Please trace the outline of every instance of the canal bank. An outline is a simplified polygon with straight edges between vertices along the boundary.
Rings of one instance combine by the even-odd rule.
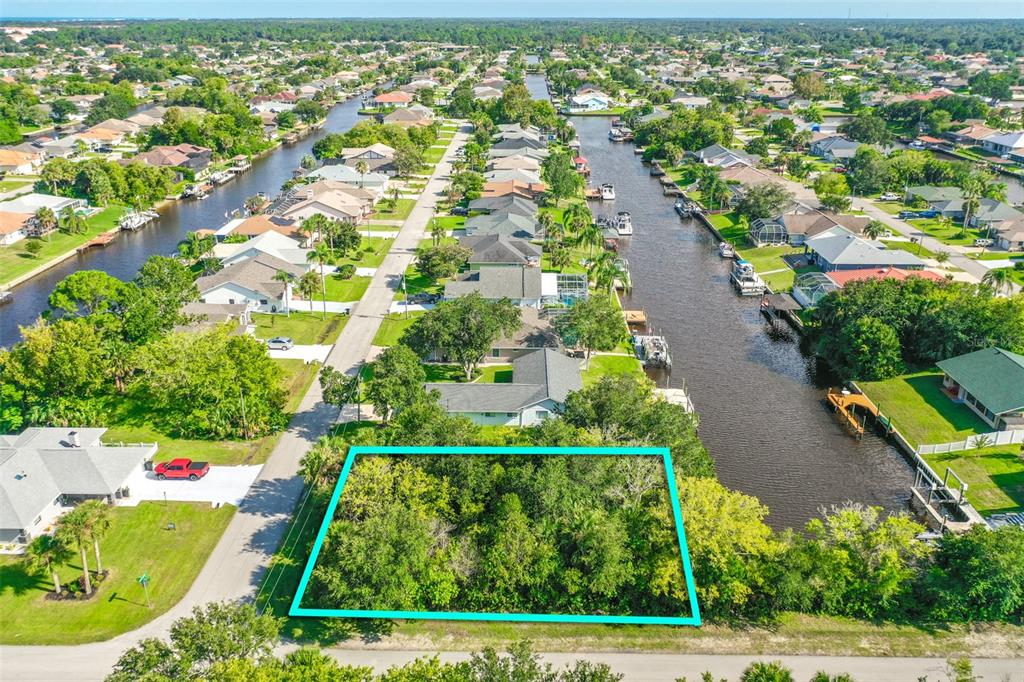
[[[204,200],[184,200],[169,203],[159,209],[160,219],[133,233],[123,234],[106,246],[71,255],[56,265],[14,287],[12,301],[4,306],[0,320],[0,346],[10,346],[20,338],[18,326],[32,324],[47,306],[47,299],[54,286],[70,273],[86,269],[98,269],[121,279],[131,279],[149,256],[174,254],[178,244],[188,232],[204,228],[217,228],[226,221],[231,212],[242,207],[245,199],[259,192],[275,195],[299,166],[302,156],[311,152],[313,144],[328,133],[346,131],[362,119],[358,113],[362,98],[356,97],[339,104],[331,109],[322,128],[293,144],[281,146],[270,153],[253,161],[251,169],[214,191]]]
[[[823,507],[854,501],[895,510],[906,510],[913,477],[900,451],[870,433],[858,441],[850,437],[826,407],[825,390],[830,377],[820,376],[816,359],[801,352],[797,335],[787,328],[768,324],[759,310],[759,299],[737,297],[729,281],[729,263],[717,257],[717,239],[696,219],[681,220],[658,183],[635,155],[631,145],[611,142],[606,138],[611,118],[573,117],[583,150],[592,170],[591,184],[614,183],[616,200],[595,206],[595,215],[610,215],[623,210],[631,212],[635,236],[621,241],[620,252],[629,262],[633,289],[624,306],[645,310],[655,332],[667,337],[673,356],[673,373],[665,378],[669,387],[687,387],[701,417],[700,435],[715,460],[720,479],[727,485],[758,497],[771,511],[768,521],[775,527],[800,527]]]

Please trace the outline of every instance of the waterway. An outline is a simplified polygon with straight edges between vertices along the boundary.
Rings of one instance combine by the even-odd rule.
[[[728,486],[758,497],[771,510],[767,521],[776,527],[800,527],[823,508],[852,501],[894,510],[906,510],[913,475],[903,455],[883,440],[867,433],[860,441],[848,436],[825,405],[826,377],[819,378],[816,360],[801,351],[798,336],[787,328],[774,329],[759,312],[759,299],[738,297],[729,283],[729,264],[718,257],[715,239],[703,225],[693,220],[680,220],[668,199],[628,144],[611,143],[607,138],[610,118],[574,117],[572,121],[592,170],[592,184],[614,183],[617,197],[614,203],[592,206],[598,215],[624,210],[631,212],[635,235],[620,242],[620,253],[628,260],[633,288],[623,303],[629,309],[644,309],[654,329],[668,339],[674,363],[671,375],[656,377],[661,385],[687,388],[701,418],[699,434],[714,459],[719,478]],[[527,76],[527,87],[536,99],[547,95],[543,76]]]
[[[251,169],[225,185],[218,187],[205,200],[186,200],[174,202],[160,209],[161,218],[135,233],[122,233],[106,247],[92,249],[71,258],[14,288],[14,300],[0,308],[0,346],[10,346],[20,338],[18,326],[32,324],[47,306],[47,299],[54,286],[67,275],[79,270],[98,269],[122,279],[131,279],[148,257],[155,254],[168,255],[175,252],[177,245],[190,230],[221,227],[231,212],[241,208],[246,198],[262,191],[273,197],[299,166],[302,156],[310,152],[314,143],[329,132],[344,132],[358,122],[361,99],[357,97],[334,106],[329,113],[323,128],[292,145],[285,145],[254,161]]]

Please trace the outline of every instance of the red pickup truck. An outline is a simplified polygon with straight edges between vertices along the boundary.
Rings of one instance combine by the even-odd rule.
[[[208,462],[199,462],[184,458],[180,458],[161,463],[156,466],[154,470],[158,480],[172,479],[186,479],[194,481],[203,477],[209,472],[209,466]]]

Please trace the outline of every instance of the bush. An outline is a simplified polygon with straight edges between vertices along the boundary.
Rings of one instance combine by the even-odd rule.
[[[345,280],[350,279],[354,276],[356,269],[354,264],[349,263],[338,267],[337,272],[338,277]]]

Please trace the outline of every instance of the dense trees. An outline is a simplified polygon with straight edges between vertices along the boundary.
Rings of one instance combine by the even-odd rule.
[[[615,349],[617,345],[628,340],[629,336],[621,309],[607,296],[596,295],[576,302],[567,313],[556,320],[556,327],[567,346],[577,346],[586,349],[586,358],[588,365],[592,351],[610,351]]]
[[[514,333],[519,327],[521,319],[521,310],[506,299],[494,301],[486,300],[477,292],[448,301],[442,302],[415,322],[404,335],[402,341],[415,351],[420,357],[426,359],[436,355],[459,363],[464,370],[468,381],[476,367],[500,336]]]
[[[39,183],[41,190],[64,196],[74,196],[84,198],[94,205],[103,206],[115,203],[142,208],[161,200],[169,193],[174,183],[174,171],[169,168],[157,167],[139,163],[121,164],[103,159],[90,159],[76,163],[56,157],[44,166]]]
[[[451,243],[443,243],[435,245],[423,245],[417,249],[416,266],[421,274],[434,280],[451,277],[455,274],[465,265],[472,254],[470,249]]]
[[[745,217],[750,221],[762,218],[769,218],[777,215],[793,197],[792,193],[779,183],[768,182],[746,188],[739,200],[736,202],[735,209],[738,214]]]
[[[898,374],[904,364],[930,366],[937,361],[993,345],[1020,352],[1024,349],[1024,296],[1019,295],[1009,298],[994,297],[989,287],[955,282],[936,282],[918,277],[901,282],[889,280],[853,283],[825,297],[814,311],[808,334],[819,352],[844,378],[886,378]]]

